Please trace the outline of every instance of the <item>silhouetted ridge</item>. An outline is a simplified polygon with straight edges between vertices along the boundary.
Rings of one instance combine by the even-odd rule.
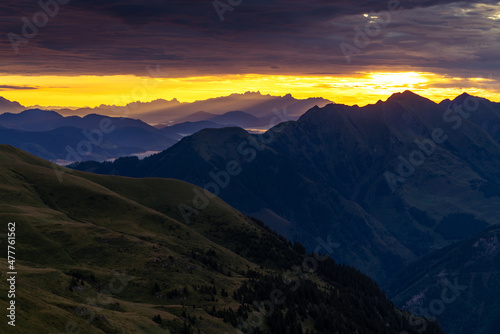
[[[484,100],[484,99],[479,97],[473,96],[465,92],[455,98],[451,103],[455,105],[461,105],[459,104],[469,103],[471,106],[480,100]]]
[[[402,101],[409,101],[413,102],[422,101],[430,101],[430,100],[415,93],[409,90],[407,90],[401,93],[395,93],[385,102]]]
[[[337,104],[331,103],[321,108],[317,106],[314,107],[310,109],[297,120],[300,122],[317,119],[317,117],[321,117],[321,115],[344,112],[345,111],[349,108],[353,108],[355,107],[351,107],[341,104]]]

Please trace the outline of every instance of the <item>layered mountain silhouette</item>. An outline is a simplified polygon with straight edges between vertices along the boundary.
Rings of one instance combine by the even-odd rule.
[[[200,111],[174,120],[175,123],[194,122],[205,121],[217,116],[217,114],[205,112],[206,111]]]
[[[500,146],[495,136],[499,105],[463,94],[446,107],[407,91],[392,95],[387,101],[364,107],[330,104],[323,108],[313,107],[297,121],[281,123],[263,135],[252,135],[240,128],[207,129],[185,138],[171,148],[143,160],[128,158],[109,163],[83,163],[73,168],[99,173],[141,177],[167,177],[188,181],[216,193],[234,207],[263,221],[281,234],[303,243],[312,251],[319,241],[329,245],[336,258],[352,265],[382,282],[405,265],[428,253],[431,249],[440,248],[469,236],[499,222]]]
[[[207,128],[219,128],[226,127],[231,121],[237,125],[250,127],[265,125],[270,120],[262,120],[245,113],[230,113],[218,116],[221,123],[210,121],[184,122],[164,127],[159,129],[139,120],[120,117],[109,117],[95,114],[91,114],[84,117],[74,116],[64,117],[57,112],[37,109],[31,109],[16,113],[5,113],[0,116],[0,142],[13,145],[45,159],[73,161],[97,160],[101,161],[148,151],[161,151],[171,146],[184,137]],[[90,154],[71,154],[72,151],[77,151],[82,142],[88,142],[92,144]],[[102,133],[100,128],[103,121],[109,123],[110,132]],[[81,150],[85,153],[89,152],[88,146]]]
[[[5,113],[3,112],[8,112],[17,113],[22,111],[26,109],[26,108],[19,103],[17,102],[8,100],[2,97],[0,97],[0,112]]]
[[[290,242],[265,228],[261,223],[244,215],[216,197],[211,198],[203,211],[187,227],[176,209],[178,205],[190,200],[192,189],[203,190],[185,182],[168,179],[135,179],[78,172],[55,165],[11,146],[0,145],[0,215],[3,221],[16,225],[16,269],[19,280],[16,301],[16,331],[24,333],[46,333],[79,330],[86,333],[120,333],[130,332],[153,333],[226,333],[238,330],[256,333],[416,333],[443,334],[436,322],[430,322],[424,331],[415,325],[426,321],[396,308],[372,280],[354,269],[319,255],[307,255],[303,246]],[[0,306],[6,310],[10,303],[5,296],[0,299]],[[0,280],[2,290],[9,290],[7,279]],[[0,330],[6,333],[8,325],[6,321],[1,321]],[[5,266],[7,262],[4,253],[0,259]]]
[[[5,113],[0,115],[0,142],[13,145],[43,158],[51,160],[66,160],[70,162],[72,157],[74,161],[87,160],[106,160],[148,151],[161,151],[171,146],[184,137],[206,128],[221,128],[227,126],[226,121],[240,125],[257,126],[265,122],[248,114],[232,113],[219,116],[221,123],[210,121],[184,122],[158,129],[140,120],[121,117],[109,117],[95,114],[91,114],[84,117],[74,116],[65,117],[54,111],[31,109],[16,113]],[[90,154],[70,154],[71,150],[77,151],[78,147],[83,142],[90,142],[92,145]],[[111,130],[105,133],[101,132],[101,122],[106,122]],[[88,149],[87,145],[82,151],[86,153]]]
[[[94,113],[111,116],[119,116],[135,118],[139,118],[147,123],[155,125],[160,124],[168,125],[172,123],[180,123],[188,121],[202,121],[210,119],[213,114],[215,116],[234,111],[239,111],[247,113],[259,118],[265,118],[273,115],[273,110],[281,110],[286,109],[287,113],[290,117],[298,117],[315,105],[322,106],[332,102],[322,98],[295,99],[292,95],[278,96],[265,95],[258,92],[247,92],[243,94],[232,94],[227,96],[197,101],[189,103],[186,102],[182,103],[175,99],[169,101],[160,99],[150,102],[136,102],[128,104],[125,106],[114,106],[104,105],[94,108],[83,108],[75,110],[66,109],[56,110],[61,114],[66,116],[71,115],[85,115]]]
[[[166,126],[156,126],[161,129],[168,129],[169,132],[175,129],[185,127],[190,125],[197,126],[200,130],[204,128],[236,127],[240,127],[246,129],[258,129],[260,128],[266,130],[275,125],[278,118],[275,114],[260,118],[253,116],[252,114],[240,111],[231,111],[221,115],[217,115],[208,117],[206,119],[195,121],[191,121],[177,122],[172,125]],[[279,117],[288,120],[296,120],[298,117],[280,114],[278,113]],[[198,119],[203,117],[186,117],[185,119]],[[189,133],[193,134],[194,132]]]
[[[0,143],[13,145],[45,159],[54,160],[76,161],[89,160],[105,160],[127,155],[149,151],[160,151],[174,144],[177,140],[167,136],[157,129],[139,120],[117,117],[109,117],[93,114],[82,117],[75,116],[63,117],[58,112],[36,109],[32,109],[16,113],[5,113],[0,116]]]
[[[294,119],[298,117],[289,114],[285,106],[290,105],[292,111],[297,112],[297,108],[303,105],[309,106],[314,100],[296,100],[289,96],[279,98],[250,93],[207,102],[208,106],[217,104],[223,109],[225,105],[258,108],[254,105],[259,101],[270,108],[281,103],[284,109],[279,111],[268,110],[270,114],[261,118],[242,111],[230,111],[220,114],[197,112],[176,118],[182,112],[189,112],[188,104],[181,104],[185,106],[179,110],[164,110],[166,119],[175,118],[175,120],[154,127],[138,119],[108,116],[92,113],[82,117],[73,115],[64,116],[53,110],[30,109],[17,112],[25,107],[6,100],[0,104],[0,110],[12,110],[0,115],[0,139],[2,143],[13,145],[43,158],[55,161],[79,161],[94,160],[103,161],[133,154],[164,150],[182,138],[206,128],[220,128],[230,126],[236,126],[258,131],[264,131],[277,123],[277,119],[282,120]],[[101,122],[107,122],[112,130],[100,138]],[[150,103],[140,104],[147,108],[161,104],[158,100]],[[105,112],[107,107],[103,106],[88,111],[98,110]],[[73,114],[81,111],[66,110],[66,112]],[[10,109],[6,109],[4,105],[8,105]]]
[[[209,119],[209,120],[220,124],[245,128],[250,127],[258,127],[266,125],[266,119],[261,119],[254,116],[248,113],[240,111],[233,111]]]
[[[110,117],[94,114],[90,114],[83,117],[75,116],[64,117],[55,111],[36,109],[30,109],[17,113],[5,113],[0,115],[0,124],[7,128],[29,131],[44,131],[53,130],[62,127],[72,127],[89,130],[98,129],[103,118],[109,118],[112,122],[115,129],[135,127],[153,132],[157,129],[140,120],[121,117]]]

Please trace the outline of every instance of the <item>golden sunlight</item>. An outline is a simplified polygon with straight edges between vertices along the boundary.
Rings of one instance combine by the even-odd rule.
[[[498,90],[493,88],[494,80],[482,78],[455,78],[424,72],[361,72],[348,76],[314,76],[268,75],[251,74],[178,78],[153,78],[128,75],[110,76],[0,76],[0,81],[4,87],[31,87],[31,89],[0,88],[0,95],[10,100],[17,101],[26,106],[38,106],[93,107],[103,104],[122,105],[136,101],[146,102],[161,98],[169,100],[175,98],[182,102],[189,102],[249,91],[259,91],[263,94],[279,95],[292,94],[295,98],[323,97],[338,103],[364,105],[387,99],[393,93],[409,90],[438,102],[446,98],[453,98],[465,91],[488,98],[494,101],[500,101]]]

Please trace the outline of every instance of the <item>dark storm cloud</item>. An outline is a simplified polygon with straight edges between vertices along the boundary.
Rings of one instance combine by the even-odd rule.
[[[72,0],[66,5],[61,5],[59,13],[24,44],[19,44],[19,53],[15,53],[7,37],[8,32],[22,35],[22,16],[30,19],[41,9],[35,1],[16,1],[5,1],[0,4],[0,13],[3,18],[0,29],[4,38],[0,39],[0,72],[22,74],[128,74],[147,75],[146,66],[160,65],[171,76],[223,74],[230,73],[331,74],[352,72],[374,67],[427,69],[434,72],[447,73],[455,71],[467,75],[498,68],[498,20],[488,18],[500,11],[492,7],[477,4],[498,4],[494,1],[455,2],[451,1],[401,1],[402,11],[391,18],[391,22],[347,63],[339,46],[341,42],[353,44],[356,33],[354,27],[363,27],[370,21],[362,15],[387,9],[388,1],[355,0],[350,2],[317,0],[307,2],[301,1],[244,0],[232,10],[224,13],[224,22],[220,21],[212,1],[122,0],[118,1]]]
[[[238,27],[242,29],[258,29],[263,25],[276,26],[282,24],[294,26],[298,23],[314,22],[320,19],[332,18],[366,12],[368,10],[379,10],[386,9],[389,1],[353,0],[355,1],[315,0],[306,2],[299,0],[270,0],[262,1],[242,0],[240,5],[233,7],[238,8],[239,16],[231,18],[227,14],[227,19],[232,22],[234,27]],[[212,25],[214,19],[218,19],[212,1],[198,0],[172,1],[158,0],[151,0],[141,1],[137,0],[113,1],[85,0],[74,0],[69,3],[69,6],[113,16],[131,24],[141,24],[158,22],[166,19],[181,25],[197,26],[205,28]],[[432,0],[417,1],[400,1],[405,8],[426,7],[456,2],[452,0]],[[469,1],[469,3],[497,3],[494,1]],[[221,1],[227,4],[229,1]]]

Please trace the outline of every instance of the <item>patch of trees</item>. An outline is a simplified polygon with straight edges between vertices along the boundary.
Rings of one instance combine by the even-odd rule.
[[[258,334],[349,333],[381,333],[394,334],[406,331],[411,334],[422,333],[421,326],[413,326],[409,320],[410,315],[397,311],[394,305],[386,297],[375,282],[355,269],[326,259],[318,268],[318,274],[327,280],[331,287],[319,286],[304,276],[284,280],[282,276],[262,274],[252,270],[247,271],[246,275],[249,279],[232,294],[233,299],[241,303],[238,309],[227,308],[217,309],[213,306],[205,311],[211,315],[217,317],[246,333]],[[438,325],[428,320],[425,333],[442,333]],[[270,293],[278,290],[282,292],[280,299],[270,301]],[[253,326],[259,316],[262,322],[259,326]],[[312,328],[304,328],[306,323],[312,324]]]

